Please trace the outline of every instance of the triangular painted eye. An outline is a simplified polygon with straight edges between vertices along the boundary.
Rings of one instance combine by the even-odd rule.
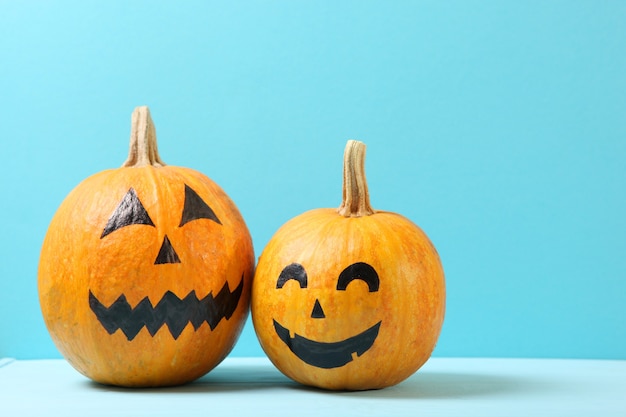
[[[185,184],[185,201],[181,221],[178,227],[180,227],[191,221],[198,219],[209,219],[214,221],[219,224],[222,224],[213,211],[208,205],[192,188]]]
[[[102,239],[107,235],[123,227],[134,224],[138,224],[155,226],[144,207],[138,198],[133,188],[130,188],[110,217],[107,223],[100,238]]]

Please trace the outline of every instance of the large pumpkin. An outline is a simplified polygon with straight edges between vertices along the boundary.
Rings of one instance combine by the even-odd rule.
[[[181,384],[202,376],[214,367],[230,352],[240,333],[248,313],[250,289],[254,265],[252,241],[243,219],[235,205],[219,186],[203,174],[191,169],[165,165],[158,155],[155,130],[147,107],[140,107],[133,112],[129,158],[121,168],[103,171],[84,180],[65,199],[52,219],[42,247],[38,275],[40,305],[46,325],[55,344],[68,361],[80,372],[98,382],[126,386],[160,386]]]
[[[272,237],[260,256],[253,283],[251,305],[253,324],[262,348],[277,368],[289,377],[304,384],[335,390],[357,390],[383,388],[401,382],[425,363],[434,349],[444,318],[445,296],[444,275],[438,254],[426,234],[407,218],[395,213],[373,210],[370,205],[364,170],[365,144],[349,140],[344,157],[344,176],[343,201],[340,209],[320,209],[309,211],[288,221]]]

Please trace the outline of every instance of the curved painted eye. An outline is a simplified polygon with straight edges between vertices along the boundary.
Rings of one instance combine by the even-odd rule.
[[[185,184],[185,201],[181,221],[178,227],[180,227],[191,221],[199,219],[210,219],[221,225],[220,221],[208,204],[190,187]]]
[[[276,289],[279,289],[283,287],[286,282],[292,279],[298,281],[301,288],[307,288],[307,274],[303,266],[297,263],[292,263],[284,268],[281,272],[277,281]]]
[[[349,266],[342,271],[339,277],[336,289],[339,290],[346,290],[349,283],[356,279],[359,279],[365,282],[368,286],[370,292],[376,292],[379,288],[379,278],[377,273],[373,267],[366,263],[362,262],[358,262]]]
[[[134,224],[138,224],[155,226],[147,212],[137,196],[134,189],[130,188],[110,217],[106,225],[100,238],[103,238],[107,235],[123,227]]]

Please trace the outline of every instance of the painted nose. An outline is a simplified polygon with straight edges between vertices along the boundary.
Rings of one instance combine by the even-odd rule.
[[[325,318],[325,315],[320,303],[318,299],[316,299],[311,315],[311,318]]]
[[[164,239],[156,259],[154,263],[155,265],[160,264],[166,264],[179,263],[181,262],[176,252],[168,239],[167,235],[165,235]]]

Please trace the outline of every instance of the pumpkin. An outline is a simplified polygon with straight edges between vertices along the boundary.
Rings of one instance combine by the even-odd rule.
[[[401,382],[422,366],[432,354],[443,323],[445,306],[445,288],[442,264],[435,248],[427,236],[417,225],[399,214],[371,209],[364,167],[365,144],[349,140],[344,155],[343,201],[338,209],[327,208],[311,210],[288,221],[270,239],[259,258],[252,286],[251,311],[253,325],[262,348],[275,366],[288,377],[303,384],[331,390],[359,390],[383,388]]]
[[[133,113],[129,157],[122,167],[103,171],[84,180],[66,197],[52,218],[42,246],[38,271],[38,291],[43,318],[54,343],[71,365],[84,375],[98,382],[123,386],[160,386],[177,385],[196,379],[214,368],[232,350],[248,315],[251,283],[255,262],[251,237],[238,208],[219,186],[200,172],[188,168],[165,165],[158,153],[155,130],[148,107],[137,107]]]

